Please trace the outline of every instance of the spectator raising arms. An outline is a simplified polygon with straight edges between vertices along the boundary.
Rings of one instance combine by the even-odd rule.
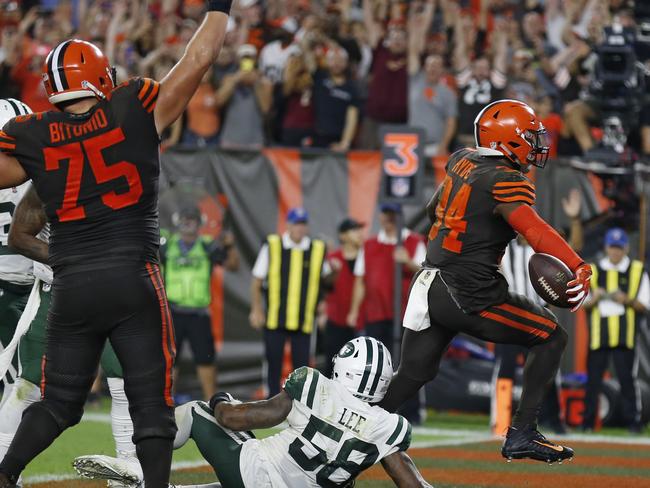
[[[408,65],[409,77],[409,125],[423,129],[426,135],[425,155],[431,156],[448,154],[456,129],[458,117],[457,98],[453,90],[442,80],[445,73],[444,58],[437,54],[432,54],[426,57],[423,70],[420,60],[424,47],[426,33],[430,27],[435,7],[435,2],[431,0],[426,3],[422,12],[416,12],[413,8],[410,14],[408,27],[409,35],[409,60]]]
[[[364,148],[375,149],[379,147],[378,131],[380,124],[392,123],[397,124],[405,123],[407,119],[407,99],[408,87],[407,64],[407,37],[402,18],[398,18],[391,21],[386,31],[383,26],[375,17],[373,6],[370,0],[363,0],[364,22],[369,36],[370,44],[373,49],[373,59],[370,73],[371,77],[369,84],[366,112],[362,128],[361,143]]]

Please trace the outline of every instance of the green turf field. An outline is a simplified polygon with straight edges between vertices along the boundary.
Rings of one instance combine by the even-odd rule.
[[[608,429],[595,435],[575,436],[565,442],[576,448],[576,458],[572,463],[550,466],[533,462],[504,462],[499,453],[499,442],[490,439],[487,428],[488,416],[459,414],[438,414],[431,412],[425,425],[414,430],[412,448],[409,452],[427,479],[437,488],[498,487],[547,487],[551,485],[561,488],[604,487],[621,488],[650,488],[650,439],[647,432],[643,436],[629,437],[621,430]],[[99,407],[89,408],[82,423],[64,433],[53,446],[40,455],[25,471],[26,486],[42,488],[55,487],[85,488],[105,486],[100,482],[78,480],[70,464],[74,457],[92,453],[113,455],[107,403],[103,402]],[[172,482],[180,484],[208,483],[215,480],[215,476],[203,461],[192,441],[174,453],[174,470]],[[393,486],[379,466],[375,466],[362,475],[356,486],[362,488]],[[257,432],[258,436],[269,435],[273,430]]]

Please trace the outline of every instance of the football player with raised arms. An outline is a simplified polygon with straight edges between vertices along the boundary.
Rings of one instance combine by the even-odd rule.
[[[411,426],[403,417],[372,405],[383,398],[393,375],[391,356],[386,347],[374,338],[363,337],[347,342],[333,359],[333,379],[328,379],[312,368],[302,367],[292,372],[280,393],[266,401],[240,403],[227,393],[218,393],[208,402],[190,402],[176,409],[178,432],[174,445],[177,449],[192,438],[204,457],[213,468],[222,485],[227,488],[306,488],[351,486],[362,471],[379,462],[399,488],[430,488],[406,453],[411,441]],[[93,478],[106,477],[107,473],[118,474],[110,459],[102,456],[94,466],[85,464],[79,472]],[[256,440],[250,430],[274,427],[286,421],[287,425],[281,432],[264,439]],[[122,472],[124,476],[111,478],[123,481],[133,480],[135,475]]]
[[[501,100],[486,106],[475,119],[476,149],[463,149],[451,155],[446,166],[446,176],[426,207],[431,223],[425,266],[414,279],[405,315],[400,366],[386,396],[380,404],[389,411],[394,411],[425,384],[436,376],[441,358],[453,337],[460,332],[491,342],[522,345],[530,349],[525,364],[521,399],[502,449],[502,455],[508,459],[527,458],[550,462],[572,458],[574,450],[550,442],[537,429],[537,415],[545,391],[557,372],[568,336],[552,313],[523,296],[510,293],[505,279],[498,270],[500,260],[508,243],[519,233],[528,241],[535,251],[552,255],[567,265],[575,277],[568,285],[566,293],[574,312],[587,296],[591,269],[551,227],[534,211],[535,187],[525,174],[532,165],[542,169],[548,158],[544,127],[530,107],[521,101]]]
[[[206,0],[207,13],[181,58],[161,82],[137,77],[116,87],[114,71],[98,47],[81,40],[68,40],[53,48],[43,66],[43,82],[50,101],[58,110],[16,117],[0,131],[0,188],[13,188],[31,179],[45,209],[51,228],[48,264],[53,267],[52,304],[48,318],[47,341],[41,386],[42,400],[27,408],[8,452],[0,463],[0,488],[12,488],[25,466],[56,439],[63,430],[78,423],[106,340],[110,340],[124,371],[124,382],[134,426],[133,440],[148,488],[168,488],[173,441],[176,431],[171,386],[175,350],[172,324],[158,263],[159,228],[158,221],[159,134],[181,115],[203,77],[218,56],[225,35],[231,0]]]

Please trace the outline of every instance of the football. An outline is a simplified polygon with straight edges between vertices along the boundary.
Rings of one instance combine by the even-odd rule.
[[[529,260],[528,264],[530,279],[533,287],[540,297],[549,304],[563,308],[570,308],[573,306],[567,301],[568,297],[566,294],[567,283],[574,278],[573,274],[563,262],[556,258],[550,255],[542,253],[535,253]]]

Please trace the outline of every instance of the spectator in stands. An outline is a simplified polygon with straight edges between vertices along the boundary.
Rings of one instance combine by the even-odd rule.
[[[283,122],[281,143],[288,146],[311,146],[313,142],[314,126],[313,87],[314,81],[303,55],[289,57],[284,73],[282,91],[285,98],[285,110]]]
[[[373,59],[370,74],[371,78],[369,83],[368,94],[361,134],[361,147],[369,149],[377,149],[380,145],[378,130],[381,124],[402,124],[407,122],[408,101],[407,44],[407,36],[403,18],[393,20],[386,30],[383,26],[383,19],[377,19],[370,0],[363,0],[364,16],[364,22],[368,34],[370,45],[373,49]]]
[[[260,52],[259,61],[260,70],[265,77],[270,80],[273,84],[277,84],[281,82],[285,68],[290,57],[300,53],[299,47],[293,43],[294,36],[297,31],[298,27],[295,19],[289,17],[275,22],[276,28],[274,29],[275,35],[275,40],[265,45]]]
[[[470,57],[471,50],[482,52],[481,42],[485,37],[487,26],[487,2],[481,2],[481,9],[478,19],[478,30],[476,46],[467,46],[467,32],[471,32],[467,24],[467,17],[461,14],[457,4],[451,4],[449,15],[456,19],[454,29],[454,56],[457,84],[459,91],[459,123],[457,139],[460,145],[470,147],[474,146],[474,120],[479,111],[487,104],[502,97],[507,81],[506,75],[507,43],[506,33],[497,25],[492,33],[491,39],[495,46],[495,54],[493,63],[483,55],[477,57],[471,62]]]
[[[395,262],[402,265],[402,309],[406,304],[409,285],[412,277],[426,257],[426,248],[423,237],[404,228],[401,236],[402,244],[398,246],[398,233],[397,222],[401,207],[396,204],[381,204],[379,217],[380,227],[379,234],[365,241],[361,254],[357,259],[354,271],[355,279],[351,306],[347,321],[348,325],[352,327],[357,324],[362,303],[364,306],[364,320],[366,334],[379,340],[391,350],[393,349],[393,321],[395,313],[402,314],[403,310],[395,311],[393,298],[394,284],[393,271]]]
[[[271,109],[273,84],[262,75],[256,65],[257,50],[253,45],[245,44],[238,49],[239,68],[237,72],[224,76],[222,83],[217,92],[217,103],[224,111],[220,146],[227,148],[261,148],[265,143],[264,130],[264,117]]]
[[[356,132],[359,114],[359,96],[355,85],[349,78],[347,73],[348,63],[348,53],[339,46],[331,46],[326,55],[326,70],[316,70],[314,77],[313,93],[314,115],[314,147],[328,147],[337,151],[347,151],[350,147]]]
[[[211,81],[212,72],[208,71],[188,104],[185,114],[186,122],[183,132],[181,141],[184,145],[200,147],[211,146],[216,146],[219,139],[218,135],[220,126],[220,118],[219,107],[217,101],[216,90]]]
[[[432,156],[439,154],[447,154],[456,131],[458,117],[457,110],[457,99],[453,90],[449,88],[444,79],[445,70],[443,56],[433,54],[426,57],[423,68],[421,64],[421,57],[424,50],[425,38],[433,18],[434,2],[428,2],[422,12],[414,12],[409,18],[408,30],[409,34],[409,55],[408,59],[409,81],[409,118],[408,125],[420,128],[426,133],[425,146],[425,155]]]
[[[324,347],[326,358],[333,357],[341,348],[347,342],[355,337],[358,323],[352,326],[347,323],[347,316],[350,310],[354,280],[354,269],[363,244],[363,239],[361,231],[364,225],[351,218],[346,218],[338,225],[338,234],[341,247],[328,255],[327,260],[334,274],[332,286],[326,298],[327,320],[324,336]],[[327,377],[331,377],[331,362],[327,360],[323,372]]]
[[[179,214],[178,232],[171,235],[161,248],[161,260],[164,270],[166,291],[172,314],[177,348],[180,352],[185,340],[189,341],[192,350],[198,378],[201,384],[204,399],[208,400],[216,391],[216,375],[215,348],[210,319],[209,307],[211,300],[211,276],[214,265],[224,265],[229,271],[236,271],[239,266],[239,256],[233,244],[232,235],[224,236],[223,246],[199,234],[201,223],[201,212],[196,206],[182,208]]]

